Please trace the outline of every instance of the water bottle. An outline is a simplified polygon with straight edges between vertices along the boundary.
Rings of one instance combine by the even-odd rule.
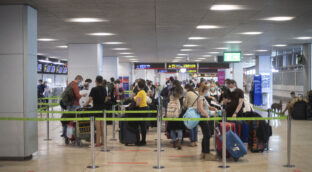
[[[218,110],[218,116],[221,117],[222,117],[222,110]]]

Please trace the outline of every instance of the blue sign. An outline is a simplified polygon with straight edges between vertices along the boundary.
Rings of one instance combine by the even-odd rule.
[[[262,105],[262,86],[261,75],[255,75],[254,78],[254,105],[258,105],[258,106]]]

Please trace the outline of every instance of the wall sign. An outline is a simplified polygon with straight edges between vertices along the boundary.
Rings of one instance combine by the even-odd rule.
[[[261,75],[255,75],[254,78],[254,105],[258,105],[258,106],[262,105],[262,80],[261,82],[262,78]]]
[[[190,69],[197,69],[197,64],[195,63],[167,63],[167,69],[179,69],[183,68]]]

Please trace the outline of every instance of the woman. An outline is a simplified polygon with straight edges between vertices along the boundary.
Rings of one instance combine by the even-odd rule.
[[[219,92],[217,87],[216,86],[215,82],[211,82],[210,88],[208,94],[208,96],[209,98],[217,103],[219,102],[219,100],[221,93]]]
[[[199,125],[203,134],[202,147],[202,153],[201,158],[205,160],[210,161],[218,160],[218,157],[210,153],[210,139],[211,135],[209,126],[208,121],[201,121],[200,120]],[[217,109],[213,107],[210,106],[205,97],[209,90],[209,87],[207,86],[201,86],[199,89],[199,96],[200,96],[197,103],[197,109],[201,116],[201,118],[209,118],[209,110],[216,111],[217,113]]]
[[[183,102],[183,109],[186,110],[189,108],[194,107],[192,108],[197,108],[197,100],[199,97],[198,92],[195,91],[194,87],[190,84],[186,84],[185,87],[185,89],[187,92]],[[191,143],[190,146],[193,147],[197,146],[197,142],[198,138],[197,133],[198,135],[198,130],[197,126],[190,130],[190,139]]]
[[[93,110],[103,110],[105,107],[105,102],[107,97],[107,93],[105,87],[103,87],[103,77],[101,76],[97,76],[96,79],[96,87],[93,87],[90,92],[88,101],[84,104],[84,107],[87,107],[92,101],[93,103]],[[103,134],[104,122],[102,121],[95,121],[96,135],[96,147],[99,147],[104,145],[104,132]],[[102,117],[102,114],[96,114],[93,116],[98,117]]]
[[[140,81],[139,79],[138,86],[139,90],[137,94],[134,98],[135,102],[136,102],[136,106],[139,111],[142,110],[146,110],[148,109],[147,104],[147,95],[144,89],[146,86],[145,81],[141,79]],[[147,129],[146,122],[144,121],[139,121],[135,123],[137,124],[136,125],[137,129],[140,128],[142,139],[140,142],[140,134],[138,129],[137,131],[137,141],[136,145],[139,146],[145,146],[146,144],[146,133]],[[137,114],[138,117],[146,117],[146,115],[144,114]]]
[[[168,124],[167,130],[170,131],[170,135],[173,142],[173,148],[178,148],[176,149],[181,150],[182,149],[181,144],[182,146],[182,141],[184,125],[182,121],[169,121]],[[180,98],[182,97],[183,91],[183,87],[182,89],[181,84],[179,81],[175,80],[174,82],[173,80],[173,87],[170,91],[170,101],[174,101],[178,103],[179,109],[181,109],[180,102]],[[182,117],[183,114],[180,114],[179,117]],[[178,134],[178,139],[176,138],[176,134]]]

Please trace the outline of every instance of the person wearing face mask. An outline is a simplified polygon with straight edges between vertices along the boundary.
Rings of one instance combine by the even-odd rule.
[[[244,93],[242,90],[236,87],[236,82],[233,80],[231,80],[227,83],[229,84],[228,87],[229,88],[227,92],[225,94],[225,98],[224,96],[223,102],[226,106],[225,105],[225,109],[227,113],[227,117],[235,117],[239,116],[243,113]]]
[[[208,97],[210,98],[217,103],[219,102],[219,99],[221,94],[218,89],[215,83],[213,82],[212,82],[208,93]]]

